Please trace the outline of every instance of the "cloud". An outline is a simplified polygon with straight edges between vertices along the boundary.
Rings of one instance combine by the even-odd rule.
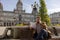
[[[26,4],[26,2],[23,7],[24,10],[25,8],[26,12],[27,13],[31,13],[32,12],[32,8],[30,4]]]
[[[46,2],[47,2],[48,13],[50,14],[54,12],[60,12],[60,0],[49,0],[51,1],[47,0]]]
[[[48,9],[48,13],[51,14],[55,12],[60,12],[60,8],[56,8],[54,9]]]
[[[35,1],[38,3],[39,3],[39,0],[33,0],[34,1],[30,0],[24,0],[24,5],[23,6],[25,7],[23,7],[26,11],[27,13],[31,13],[32,11],[32,9],[31,4],[34,4]]]

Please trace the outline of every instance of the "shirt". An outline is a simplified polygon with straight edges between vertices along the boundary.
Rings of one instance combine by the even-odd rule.
[[[31,24],[30,27],[31,27],[37,31],[38,34],[42,28],[43,27],[39,24],[36,25],[36,23],[29,23]]]

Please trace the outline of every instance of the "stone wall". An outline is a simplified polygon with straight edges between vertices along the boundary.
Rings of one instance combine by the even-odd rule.
[[[11,34],[13,39],[19,39],[26,40],[24,39],[29,40],[33,40],[33,30],[31,30],[27,27],[23,28],[24,27],[13,27],[15,28],[10,28],[12,29]],[[60,38],[59,36],[60,36],[60,35],[57,36],[55,38],[54,32],[52,27],[48,27],[49,31],[50,30],[52,34],[52,39],[49,40],[59,40]],[[59,32],[60,28],[60,27],[55,27],[57,31],[58,34],[60,34],[60,30]]]
[[[12,33],[13,37],[14,38],[18,38],[22,39],[25,38],[29,38],[27,39],[33,38],[33,30],[31,30],[28,28],[13,28],[13,35]],[[54,33],[54,31],[52,27],[47,28],[51,31],[53,38],[55,36]],[[60,32],[60,30],[59,32],[60,28],[56,28],[58,35]],[[59,36],[60,36],[60,35],[59,34]],[[58,36],[57,35],[57,37],[58,37]]]

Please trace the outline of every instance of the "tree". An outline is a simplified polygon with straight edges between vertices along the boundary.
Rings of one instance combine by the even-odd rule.
[[[39,14],[41,18],[41,21],[46,22],[47,25],[50,25],[50,19],[47,13],[47,8],[46,7],[45,0],[40,0],[40,5]]]

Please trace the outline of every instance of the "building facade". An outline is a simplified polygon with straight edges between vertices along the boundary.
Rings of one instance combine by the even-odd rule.
[[[57,12],[50,14],[51,23],[54,24],[60,24],[60,12]]]
[[[10,26],[18,24],[22,22],[34,22],[35,20],[36,15],[37,16],[36,12],[37,14],[37,9],[35,4],[33,7],[32,13],[25,13],[25,10],[23,10],[23,4],[21,0],[18,0],[17,4],[16,5],[16,9],[15,9],[12,11],[4,11],[3,9],[3,5],[4,4],[0,3],[0,26]]]

